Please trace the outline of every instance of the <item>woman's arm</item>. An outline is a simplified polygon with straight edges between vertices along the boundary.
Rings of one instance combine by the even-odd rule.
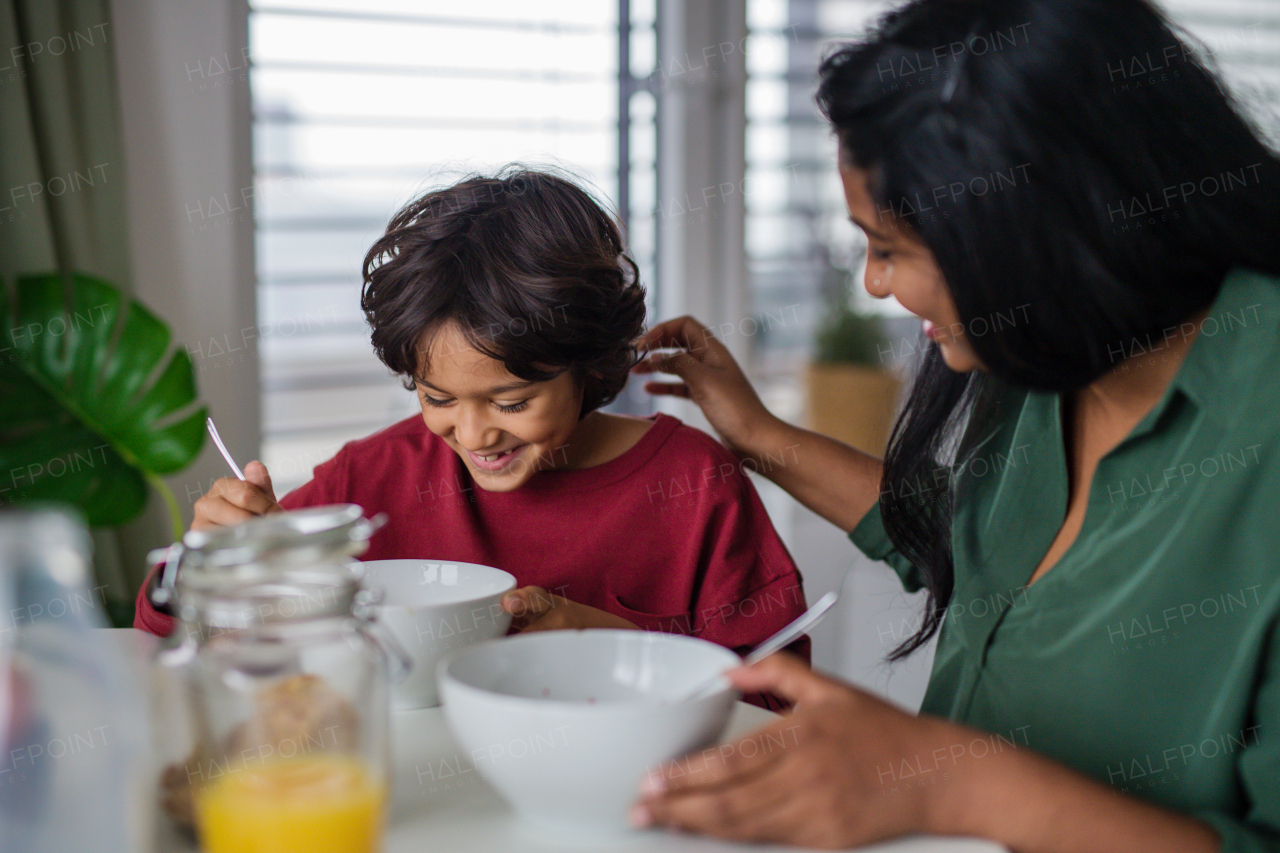
[[[1206,823],[1129,798],[1036,754],[1024,745],[933,717],[916,717],[863,692],[812,672],[799,662],[779,654],[754,667],[734,671],[729,677],[742,690],[771,690],[796,702],[796,711],[727,749],[709,750],[695,762],[679,761],[646,780],[632,820],[639,825],[664,825],[730,839],[837,849],[918,833],[983,837],[1025,853],[1103,853],[1153,849],[1169,853],[1210,853],[1219,849],[1218,835]]]
[[[952,805],[952,814],[940,821],[947,834],[962,834],[995,839],[1013,850],[1031,853],[1100,853],[1140,850],[1158,850],[1167,853],[1214,853],[1221,848],[1217,833],[1207,824],[1180,813],[1160,808],[1116,791],[1025,749],[1000,755],[976,773],[974,788]]]
[[[804,505],[847,533],[855,528],[867,512],[878,500],[883,467],[880,459],[829,437],[784,422],[769,414],[772,421],[741,456],[753,458],[760,473],[776,483]]]
[[[691,317],[682,317],[651,328],[642,345],[648,349],[679,349],[676,353],[654,354],[635,368],[635,373],[671,373],[681,378],[681,382],[647,382],[645,388],[652,393],[684,397],[696,403],[729,449],[741,458],[752,460],[759,472],[779,485],[804,505],[847,532],[853,529],[878,498],[882,467],[879,459],[830,438],[783,422],[766,409],[734,358],[713,332]]]

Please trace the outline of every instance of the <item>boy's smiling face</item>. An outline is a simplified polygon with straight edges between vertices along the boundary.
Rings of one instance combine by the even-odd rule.
[[[444,439],[465,463],[479,486],[488,491],[506,492],[522,487],[538,470],[570,466],[570,441],[580,424],[582,392],[568,370],[546,382],[527,382],[508,372],[501,362],[473,349],[454,322],[423,338],[430,341],[426,370],[420,370],[415,384],[427,429]]]

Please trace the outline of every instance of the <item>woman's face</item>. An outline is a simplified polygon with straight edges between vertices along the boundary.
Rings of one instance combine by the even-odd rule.
[[[949,368],[957,372],[967,372],[983,368],[981,363],[971,348],[950,293],[929,249],[917,239],[913,231],[890,211],[881,211],[868,191],[867,172],[842,163],[840,169],[847,204],[852,220],[865,234],[869,243],[864,285],[868,293],[875,298],[895,297],[909,311],[922,318],[924,334],[939,345],[942,357]]]
[[[570,440],[578,428],[583,393],[568,371],[546,382],[528,382],[509,373],[502,363],[472,348],[456,325],[449,323],[430,336],[428,371],[420,371],[416,386],[425,425],[459,455],[477,483],[487,491],[506,492],[522,487],[537,471],[568,465]]]

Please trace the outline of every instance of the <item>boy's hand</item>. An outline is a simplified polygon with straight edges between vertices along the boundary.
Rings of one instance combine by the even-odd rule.
[[[537,586],[529,586],[514,590],[503,597],[502,602],[503,609],[512,614],[512,630],[519,632],[589,628],[640,629],[634,623],[600,609],[576,603],[560,596],[554,595]]]
[[[274,494],[270,476],[266,466],[256,460],[247,464],[244,469],[246,480],[242,481],[230,477],[217,480],[208,492],[195,502],[195,515],[190,530],[201,530],[222,526],[231,526],[265,514],[283,511]]]
[[[640,345],[646,350],[676,350],[676,352],[654,353],[634,367],[632,372],[639,374],[668,373],[679,377],[680,382],[648,381],[644,389],[652,394],[685,397],[698,405],[709,422],[730,449],[741,456],[757,455],[751,438],[773,419],[730,352],[711,330],[692,317],[686,316],[664,322],[650,329]]]

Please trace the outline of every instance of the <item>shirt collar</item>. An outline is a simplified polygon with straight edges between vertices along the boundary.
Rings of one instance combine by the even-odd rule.
[[[1177,394],[1184,396],[1203,413],[1225,427],[1243,410],[1238,404],[1258,381],[1273,378],[1264,374],[1263,363],[1273,347],[1280,324],[1280,287],[1274,278],[1252,270],[1234,267],[1225,278],[1218,295],[1210,308],[1182,365],[1158,403],[1129,438],[1151,431]],[[1148,353],[1155,358],[1165,345],[1159,336],[1153,336],[1149,346],[1134,340],[1130,356]],[[1195,333],[1196,327],[1189,322],[1163,331],[1175,337]]]

